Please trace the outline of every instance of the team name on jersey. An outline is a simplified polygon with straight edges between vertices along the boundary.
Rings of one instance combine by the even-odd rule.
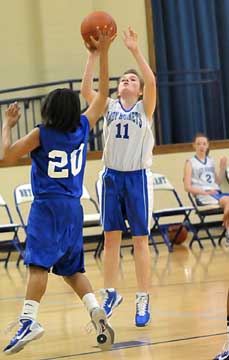
[[[209,172],[214,173],[214,167],[212,166],[208,166],[210,167],[206,167],[198,169],[198,173],[200,177],[203,173],[205,173]]]
[[[142,127],[142,123],[141,114],[138,112],[133,112],[127,113],[115,111],[111,111],[107,113],[107,125],[109,126],[112,121],[116,120],[120,121],[121,120],[130,121],[136,124],[140,128]]]

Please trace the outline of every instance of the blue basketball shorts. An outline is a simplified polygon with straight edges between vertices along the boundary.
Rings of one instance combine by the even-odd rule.
[[[229,193],[223,193],[220,191],[219,190],[216,194],[206,195],[197,195],[196,198],[196,202],[198,206],[211,205],[218,205],[220,199],[225,196],[229,196]]]
[[[82,237],[83,219],[83,211],[79,199],[63,196],[56,198],[43,198],[35,199],[32,204],[28,220],[26,246],[25,265],[36,265],[48,269],[52,268],[52,272],[58,275],[69,276],[77,272],[85,272],[84,265],[83,236]]]
[[[153,176],[151,170],[140,170],[124,172],[107,168],[100,173],[101,179],[100,209],[101,213],[101,220],[104,231],[116,231],[114,230],[126,231],[127,227],[126,226],[125,220],[127,220],[131,231],[132,236],[141,236],[149,234],[152,219],[153,203]]]
[[[219,201],[222,197],[227,196],[229,196],[229,193],[225,193],[219,192],[216,194],[211,195],[212,197]]]

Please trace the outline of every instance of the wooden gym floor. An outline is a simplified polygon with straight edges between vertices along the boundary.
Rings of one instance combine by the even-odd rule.
[[[128,248],[124,249],[121,264],[119,291],[124,297],[123,303],[115,310],[110,322],[114,328],[116,333],[115,345],[111,351],[102,353],[96,346],[94,333],[87,334],[85,327],[89,320],[88,316],[82,304],[73,294],[70,288],[57,276],[50,274],[47,292],[41,304],[38,320],[46,330],[42,338],[27,345],[25,349],[12,357],[12,359],[33,360],[66,360],[79,359],[86,360],[141,359],[147,360],[151,359],[164,360],[174,359],[179,360],[210,360],[219,352],[226,339],[226,329],[225,320],[227,291],[229,282],[229,249],[224,246],[215,248],[205,242],[205,249],[200,251],[197,246],[191,251],[184,245],[176,246],[173,253],[169,254],[164,244],[159,246],[160,255],[156,256],[152,250],[151,310],[152,320],[148,327],[139,329],[134,326],[135,298],[136,286],[133,259]],[[16,328],[7,336],[3,333],[9,322],[16,319],[21,310],[25,289],[27,273],[23,265],[18,270],[15,265],[15,261],[10,261],[7,272],[0,262],[0,303],[1,325],[0,348],[4,348],[15,332]],[[103,284],[103,272],[102,263],[94,259],[91,253],[86,253],[86,264],[87,274],[97,292]],[[5,359],[4,354],[0,352],[0,359]]]

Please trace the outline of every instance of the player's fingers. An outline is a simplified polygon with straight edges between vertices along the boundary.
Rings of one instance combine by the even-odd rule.
[[[115,34],[117,34],[117,32],[115,30],[114,26],[109,26],[111,27],[107,28],[107,34],[110,38],[111,37]]]
[[[110,37],[111,42],[117,37],[117,33],[116,33]]]
[[[97,48],[98,46],[98,41],[92,36],[90,36],[91,43]]]
[[[84,42],[84,43],[87,49],[90,50],[90,44],[85,41]]]
[[[109,27],[108,29],[107,25],[103,25],[105,26],[101,29],[100,30],[100,37],[101,35],[106,36],[108,33]]]

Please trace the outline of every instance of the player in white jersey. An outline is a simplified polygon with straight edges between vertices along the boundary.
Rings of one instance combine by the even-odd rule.
[[[227,161],[226,157],[220,158],[220,170],[217,176],[213,159],[208,156],[209,148],[209,142],[207,137],[203,134],[199,133],[195,137],[193,145],[196,153],[192,158],[186,161],[184,169],[184,186],[186,191],[191,193],[196,197],[197,205],[218,204],[224,208],[224,215],[223,220],[225,228],[227,229],[226,234],[226,245],[229,246],[229,194],[222,193],[219,186],[226,169]],[[226,318],[228,337],[227,342],[224,346],[222,352],[213,359],[216,360],[229,360],[229,294],[228,292],[227,303],[227,320]]]
[[[214,204],[218,204],[218,200],[213,197],[212,195],[216,194],[220,191],[220,187],[217,181],[219,181],[215,171],[215,165],[214,161],[211,157],[207,156],[203,159],[201,159],[196,155],[192,156],[189,160],[192,170],[191,183],[192,187],[196,190],[201,189],[204,193],[199,193],[195,195],[197,204],[200,205]],[[222,172],[222,174],[224,170],[224,166]]]
[[[133,238],[135,267],[138,291],[136,295],[136,308],[135,325],[141,327],[147,325],[150,321],[149,298],[150,266],[150,255],[148,243],[150,220],[152,216],[153,188],[152,174],[150,169],[152,164],[152,153],[154,142],[151,129],[152,123],[152,117],[156,102],[156,87],[154,75],[139,48],[137,35],[130,27],[123,34],[123,42],[133,56],[142,74],[144,83],[136,71],[132,69],[127,71],[121,76],[118,86],[118,100],[108,98],[104,116],[104,133],[105,145],[103,155],[103,159],[105,166],[102,176],[101,212],[102,218],[102,223],[105,233],[104,258],[104,301],[103,305],[108,317],[112,315],[112,310],[122,302],[122,296],[116,293],[122,233],[125,228],[125,220],[128,220]],[[96,52],[89,52],[81,92],[89,104],[97,93],[93,90],[93,75],[97,56]]]
[[[220,199],[225,195],[221,192],[220,188],[220,184],[224,175],[227,163],[226,157],[220,158],[220,167],[219,174],[216,173],[214,161],[211,157],[208,156],[209,148],[209,143],[208,139],[204,134],[198,133],[195,137],[193,144],[196,154],[186,161],[184,169],[184,186],[186,191],[192,193],[196,199],[197,205],[203,205],[218,204]]]

